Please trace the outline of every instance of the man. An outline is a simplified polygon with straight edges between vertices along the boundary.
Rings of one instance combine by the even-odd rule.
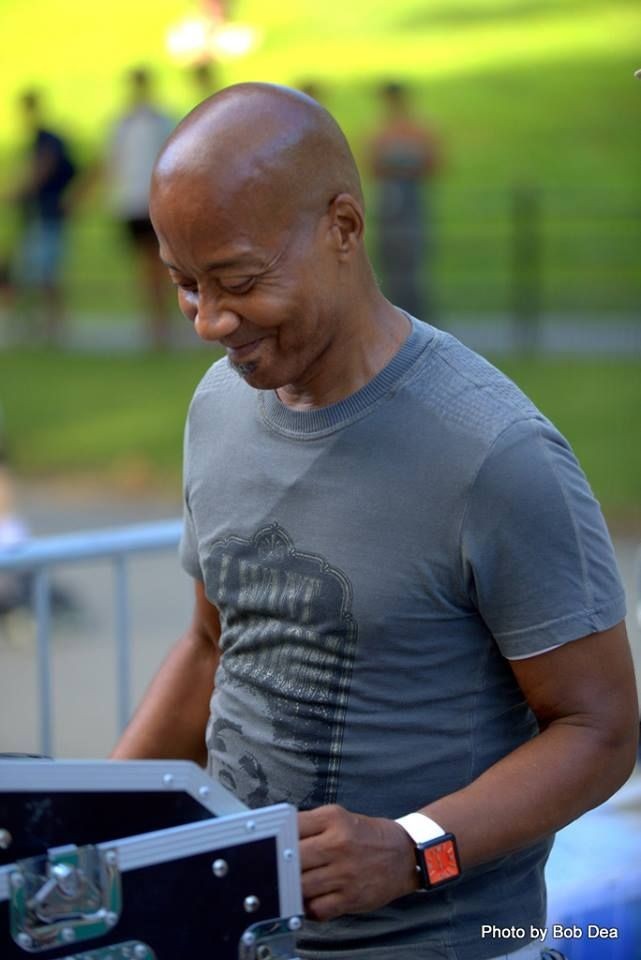
[[[293,801],[299,808],[303,891],[308,919],[298,945],[302,958],[341,958],[481,960],[499,955],[538,956],[540,945],[482,934],[482,926],[545,925],[543,869],[553,831],[609,796],[628,776],[635,758],[637,703],[623,616],[623,594],[601,514],[565,441],[512,383],[452,338],[415,320],[384,299],[377,286],[363,246],[363,204],[358,174],[345,138],[325,109],[301,93],[264,84],[242,84],[222,91],[199,106],[179,126],[161,152],[152,181],[151,213],[163,258],[176,285],[180,307],[201,338],[222,344],[228,356],[208,371],[192,401],[186,437],[183,563],[196,582],[194,622],[165,662],[113,756],[209,758],[209,770],[248,804]]]
[[[15,193],[22,233],[17,266],[17,286],[23,289],[36,288],[41,295],[44,318],[44,333],[46,341],[51,344],[60,344],[63,335],[65,319],[64,298],[60,275],[62,266],[67,216],[65,195],[76,173],[67,143],[61,136],[44,125],[42,118],[41,97],[37,91],[27,91],[20,96],[20,106],[30,137],[29,153],[22,180]]]
[[[427,319],[426,311],[434,312],[430,270],[426,279],[427,257],[432,260],[433,229],[429,187],[442,165],[441,146],[433,131],[413,115],[407,89],[401,83],[389,82],[379,88],[385,115],[370,144],[370,165],[377,184],[378,265],[383,277],[383,289],[388,299],[416,316]]]
[[[126,109],[115,125],[109,139],[105,172],[110,182],[113,209],[128,235],[135,255],[141,290],[145,300],[149,341],[154,348],[161,349],[168,347],[170,336],[170,315],[167,302],[168,293],[166,275],[157,255],[157,244],[148,210],[150,176],[157,154],[176,123],[171,117],[154,104],[152,92],[152,77],[147,69],[137,68],[128,72],[129,102]]]

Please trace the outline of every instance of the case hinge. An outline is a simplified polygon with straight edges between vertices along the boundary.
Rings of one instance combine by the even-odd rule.
[[[28,953],[35,953],[101,936],[113,929],[119,920],[122,908],[121,881],[116,850],[100,850],[93,846],[78,847],[68,846],[49,850],[47,855],[17,861],[9,878],[10,888],[10,914],[11,934],[16,944]]]

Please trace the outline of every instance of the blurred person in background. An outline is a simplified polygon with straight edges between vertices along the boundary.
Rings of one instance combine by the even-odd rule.
[[[417,317],[433,319],[434,307],[430,273],[426,275],[432,251],[432,215],[427,186],[441,167],[441,151],[439,142],[434,132],[414,117],[407,88],[397,81],[383,84],[379,92],[385,114],[369,145],[370,170],[376,182],[375,215],[378,231],[378,249],[377,264],[381,274],[383,291],[387,298]]]
[[[199,103],[214,93],[220,86],[218,80],[216,63],[212,60],[203,60],[191,66],[189,70],[189,74],[195,93],[195,102]]]
[[[15,316],[16,290],[16,281],[14,276],[13,263],[18,245],[19,225],[19,220],[13,199],[8,200],[7,196],[2,192],[0,199],[2,218],[2,234],[0,238],[0,343],[3,346],[11,341],[10,321],[17,327]]]
[[[301,82],[296,86],[301,92],[320,103],[323,103],[323,90],[317,80],[306,80]]]
[[[155,104],[152,92],[152,78],[148,69],[138,68],[131,70],[127,76],[129,103],[115,123],[108,140],[105,171],[111,194],[112,210],[122,225],[134,250],[147,317],[147,335],[153,347],[162,349],[169,345],[170,329],[169,284],[158,255],[157,241],[149,217],[148,206],[150,177],[154,162],[162,144],[174,127],[174,119]]]
[[[34,90],[27,90],[19,96],[19,107],[29,140],[24,166],[16,184],[10,191],[9,200],[15,204],[16,224],[16,247],[3,270],[3,285],[7,302],[15,309],[17,292],[37,291],[43,315],[43,337],[50,344],[61,344],[64,332],[65,317],[64,298],[61,277],[67,220],[66,194],[77,171],[66,140],[42,120],[41,94]]]

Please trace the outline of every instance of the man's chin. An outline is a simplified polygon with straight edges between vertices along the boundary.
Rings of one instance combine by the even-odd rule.
[[[258,363],[255,361],[244,363],[234,363],[228,356],[228,362],[232,369],[241,377],[245,379],[255,373],[258,367]]]
[[[228,358],[230,368],[250,386],[256,389],[275,389],[283,384],[273,380],[266,371],[262,370],[259,361],[252,361],[245,363],[234,363]]]

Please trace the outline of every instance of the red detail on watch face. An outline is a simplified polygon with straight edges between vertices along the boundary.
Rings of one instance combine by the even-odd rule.
[[[429,882],[433,885],[459,876],[459,868],[453,841],[448,839],[424,849],[423,854]]]

